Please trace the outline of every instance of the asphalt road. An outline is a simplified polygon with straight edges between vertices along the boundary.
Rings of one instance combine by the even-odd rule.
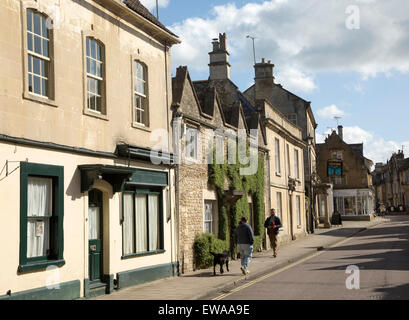
[[[261,278],[250,281],[227,293],[217,295],[213,299],[222,300],[278,300],[282,299],[299,300],[312,299],[329,300],[356,300],[409,299],[409,216],[393,216],[390,221],[373,228],[364,231],[336,246],[319,252],[311,258],[289,267],[284,268]]]

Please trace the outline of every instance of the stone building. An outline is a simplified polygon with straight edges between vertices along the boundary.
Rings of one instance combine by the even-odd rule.
[[[375,165],[375,169],[372,173],[373,182],[376,193],[376,199],[377,203],[383,203],[390,210],[398,211],[401,205],[404,209],[408,210],[409,206],[409,158],[404,159],[404,154],[402,150],[399,150],[398,153],[393,154],[386,164],[378,163]]]
[[[304,183],[306,195],[309,199],[310,204],[307,208],[306,214],[307,230],[313,233],[314,225],[314,221],[317,217],[316,206],[316,194],[314,191],[314,185],[318,180],[316,169],[316,157],[315,146],[316,142],[315,131],[317,124],[314,117],[311,106],[311,102],[305,100],[291,92],[285,89],[282,85],[275,83],[274,70],[274,65],[271,61],[267,61],[263,58],[260,63],[256,63],[254,67],[255,73],[254,84],[243,92],[254,100],[264,99],[281,112],[288,120],[301,129],[302,139],[304,143],[302,150],[303,156],[303,161]]]
[[[0,235],[1,248],[0,299],[70,299],[110,292],[114,289],[177,274],[178,263],[176,240],[177,228],[175,212],[175,173],[170,164],[172,149],[170,137],[164,140],[161,153],[151,153],[157,143],[150,139],[151,133],[160,130],[169,134],[171,92],[170,47],[181,42],[136,0],[29,1],[3,0],[0,4],[0,89],[0,201],[2,205]]]
[[[323,183],[329,183],[333,185],[334,209],[346,218],[349,216],[357,216],[370,215],[374,209],[374,205],[375,195],[372,183],[371,171],[372,161],[364,157],[363,152],[363,144],[348,144],[343,141],[343,127],[338,125],[338,134],[335,130],[325,139],[325,143],[317,144],[317,172]]]
[[[177,169],[178,177],[177,193],[180,230],[179,243],[181,272],[189,272],[196,268],[193,246],[196,236],[205,233],[211,233],[217,238],[231,242],[232,231],[238,222],[233,218],[232,210],[239,210],[235,205],[235,201],[245,203],[235,218],[242,215],[248,216],[250,225],[255,229],[255,234],[262,241],[264,219],[268,205],[268,198],[263,196],[267,193],[267,182],[265,174],[267,163],[267,153],[265,137],[258,114],[254,114],[246,117],[243,111],[243,103],[248,103],[240,94],[239,90],[229,79],[225,79],[229,84],[231,91],[226,94],[221,83],[210,80],[192,82],[187,67],[179,67],[172,82],[173,92],[173,120],[172,124],[175,141],[175,153],[180,159]],[[215,174],[211,167],[216,164],[224,167],[229,172],[234,170],[235,166],[233,157],[239,152],[239,141],[241,133],[258,154],[257,163],[262,158],[263,168],[255,168],[263,173],[258,179],[262,186],[263,190],[258,190],[262,197],[254,190],[248,190],[247,194],[245,188],[237,188],[237,184],[228,172],[219,186],[212,183],[212,174]],[[239,177],[241,187],[242,179],[258,176],[255,172],[250,175]],[[211,67],[211,79],[215,75]],[[228,228],[227,236],[224,228]],[[226,35],[220,35],[221,39]],[[231,99],[228,105],[227,99]],[[253,132],[253,138],[249,137]]]

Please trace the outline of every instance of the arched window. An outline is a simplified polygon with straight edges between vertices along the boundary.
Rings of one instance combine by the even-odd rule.
[[[146,66],[138,61],[134,61],[134,117],[133,122],[140,125],[148,126],[148,107],[147,76],[147,70]]]
[[[28,91],[33,94],[48,98],[50,93],[49,82],[50,65],[51,61],[50,56],[50,31],[47,27],[47,18],[43,15],[31,9],[27,9],[27,47],[28,69]]]
[[[86,40],[86,57],[87,79],[87,109],[99,113],[104,113],[103,102],[103,96],[104,92],[103,87],[104,76],[103,67],[103,48],[101,44],[93,38],[87,37]]]

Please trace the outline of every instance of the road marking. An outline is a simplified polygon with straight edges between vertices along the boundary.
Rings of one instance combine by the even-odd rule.
[[[223,294],[212,299],[213,300],[220,300],[225,298],[233,294],[261,281],[265,279],[280,273],[284,271],[302,263],[313,258],[326,252],[325,250],[322,250],[310,256],[304,258],[300,260],[275,271],[274,271],[254,280],[251,281],[230,291],[230,292]],[[326,248],[332,248],[340,245],[354,238],[355,235],[345,239],[340,242]]]

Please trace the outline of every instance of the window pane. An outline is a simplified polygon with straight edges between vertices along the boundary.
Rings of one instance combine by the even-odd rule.
[[[96,58],[96,51],[95,53],[96,46],[96,42],[93,40],[91,40],[90,43],[91,52],[91,56],[92,58]]]
[[[52,197],[51,193],[52,183],[52,179],[45,178],[29,177],[27,187],[27,216],[29,217],[44,216],[48,217],[52,215]]]
[[[32,56],[28,55],[28,71],[31,72],[32,72]]]
[[[41,55],[42,54],[41,45],[41,38],[37,36],[34,36],[34,52]]]
[[[90,72],[90,74],[96,75],[96,62],[93,60],[91,60],[90,67],[91,67]]]
[[[33,81],[31,73],[28,78],[29,78],[29,91],[32,92],[33,92]]]
[[[31,10],[27,10],[27,29],[28,31],[32,31],[32,15],[33,15]]]
[[[42,79],[41,88],[41,94],[44,96],[48,96],[48,81],[46,79]]]
[[[41,94],[41,78],[40,78],[36,76],[34,76],[34,88],[33,92],[37,94]]]
[[[96,59],[99,61],[101,61],[102,53],[101,55],[102,47],[100,45],[96,44]]]
[[[96,111],[102,112],[101,103],[101,97],[96,97]]]
[[[28,219],[27,226],[27,258],[39,257],[47,255],[47,250],[49,250],[49,221],[44,219],[45,220],[40,220]]]
[[[37,13],[32,14],[34,15],[34,33],[39,34],[37,35],[41,35],[41,16]]]
[[[86,59],[87,69],[87,73],[90,73],[90,59],[88,58]]]
[[[123,201],[124,218],[123,225],[123,234],[124,240],[123,244],[124,248],[123,247],[124,254],[129,254],[134,253],[134,211],[133,194],[124,194]]]
[[[88,91],[92,93],[96,93],[96,80],[91,78],[87,78],[89,79],[89,86]]]
[[[97,76],[102,78],[102,64],[100,63],[96,63],[96,74]]]
[[[145,83],[142,81],[138,81],[137,84],[137,92],[142,94],[145,95]]]
[[[40,75],[40,62],[41,60],[35,57],[33,57],[33,73],[39,75]]]
[[[101,239],[100,238],[100,208],[96,207],[89,207],[88,214],[88,220],[89,232],[88,236],[89,240]]]
[[[159,230],[160,226],[159,219],[159,195],[150,195],[148,196],[149,202],[149,251],[157,250],[160,249],[160,237],[159,239],[160,234]]]
[[[44,39],[43,40],[43,55],[47,57],[49,57],[48,50],[48,41]]]
[[[147,213],[146,211],[147,207],[147,199],[146,195],[135,195],[136,212],[135,216],[136,236],[135,234],[136,240],[136,252],[143,252],[147,251],[147,221],[146,217]]]
[[[91,95],[89,101],[89,109],[94,110],[96,110],[95,103],[96,105],[96,99],[94,95]]]
[[[29,51],[33,51],[33,36],[30,34],[28,34],[27,37],[27,43],[28,49]]]
[[[47,22],[46,24],[47,20],[45,17],[41,17],[42,23],[42,35],[44,38],[48,38],[48,33]]]
[[[87,36],[86,41],[86,55],[89,56],[90,56],[90,40]]]

